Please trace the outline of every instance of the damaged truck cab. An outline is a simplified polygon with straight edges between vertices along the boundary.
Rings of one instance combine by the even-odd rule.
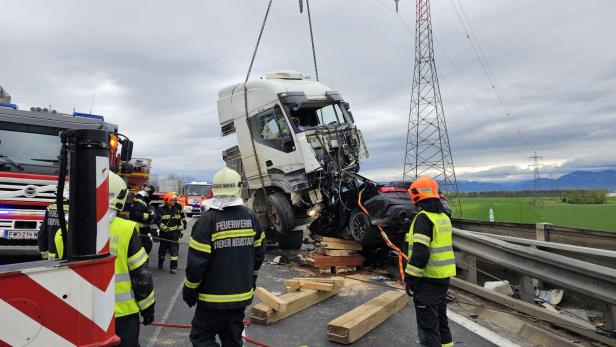
[[[223,151],[223,158],[229,167],[239,172],[244,180],[243,194],[266,228],[271,226],[268,237],[277,239],[282,247],[295,248],[301,246],[303,226],[309,226],[312,231],[316,228],[321,233],[344,228],[348,220],[349,202],[356,200],[358,182],[354,176],[360,169],[360,158],[366,158],[368,154],[361,132],[356,128],[348,103],[343,100],[340,94],[319,82],[304,78],[301,73],[285,70],[269,72],[266,78],[233,85],[219,91],[218,114],[223,137],[236,132],[238,145]]]

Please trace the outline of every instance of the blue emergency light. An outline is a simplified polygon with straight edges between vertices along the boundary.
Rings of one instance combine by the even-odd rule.
[[[0,107],[12,108],[13,109],[17,110],[18,108],[19,107],[15,104],[10,103],[0,102]]]
[[[73,115],[74,117],[78,117],[94,119],[102,121],[104,121],[104,117],[100,115],[88,114],[89,113],[74,112]]]

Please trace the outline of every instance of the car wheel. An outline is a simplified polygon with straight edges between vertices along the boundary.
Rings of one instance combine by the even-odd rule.
[[[369,216],[365,215],[362,211],[356,210],[351,214],[349,221],[349,229],[350,233],[354,240],[364,245],[372,245],[378,243],[380,240],[378,231],[376,227],[372,225]]]
[[[292,231],[295,226],[295,221],[289,200],[281,193],[274,193],[269,196],[268,216],[272,225],[280,233],[284,235]]]
[[[280,235],[278,241],[280,249],[300,249],[302,244],[303,238],[303,230],[293,230],[286,233]]]

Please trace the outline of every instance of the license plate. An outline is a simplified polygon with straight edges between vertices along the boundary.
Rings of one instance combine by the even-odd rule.
[[[4,233],[4,238],[7,239],[37,239],[37,231],[29,231],[9,230],[5,230]]]

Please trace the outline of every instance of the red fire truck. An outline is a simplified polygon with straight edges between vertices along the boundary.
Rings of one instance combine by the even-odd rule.
[[[46,207],[54,202],[58,176],[58,155],[61,146],[60,131],[68,129],[100,129],[110,134],[110,170],[117,171],[121,162],[121,154],[132,152],[132,142],[117,133],[117,125],[105,122],[102,116],[84,113],[65,114],[43,108],[32,108],[28,111],[18,109],[17,105],[10,103],[10,99],[4,98],[0,103],[0,255],[9,255],[18,254],[22,255],[38,253],[36,238]]]

